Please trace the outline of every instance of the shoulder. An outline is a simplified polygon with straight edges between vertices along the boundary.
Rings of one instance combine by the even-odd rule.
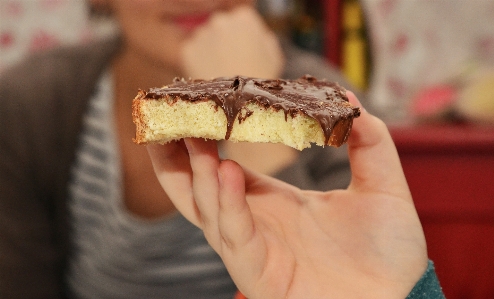
[[[1,142],[0,151],[3,156],[33,164],[42,165],[39,169],[47,169],[52,167],[51,162],[60,162],[61,154],[70,153],[73,149],[77,137],[75,133],[79,129],[86,104],[92,93],[100,74],[107,66],[118,45],[117,41],[100,41],[82,46],[73,46],[60,48],[30,56],[20,63],[5,71],[0,74],[0,109],[2,117],[0,117],[0,137]],[[39,175],[44,179],[47,175]]]
[[[27,126],[35,127],[38,131],[50,130],[67,120],[71,121],[81,114],[87,100],[91,95],[99,76],[108,65],[110,59],[118,47],[118,40],[113,40],[96,41],[89,44],[63,47],[31,55],[20,63],[6,70],[0,74],[0,109],[2,113],[2,124],[7,126],[5,134],[12,134]]]
[[[8,96],[16,97],[16,101],[36,97],[38,102],[45,95],[49,98],[53,98],[54,93],[61,95],[75,91],[91,84],[106,65],[108,60],[116,50],[118,43],[117,39],[97,41],[88,44],[68,46],[38,53],[29,56],[21,62],[6,70],[0,74],[0,87],[2,102],[4,102],[4,98]]]

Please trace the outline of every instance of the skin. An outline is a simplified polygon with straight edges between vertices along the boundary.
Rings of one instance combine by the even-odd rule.
[[[213,15],[206,26],[201,26],[194,32],[192,37],[184,44],[183,53],[184,70],[192,77],[212,78],[218,76],[236,76],[240,70],[242,75],[263,78],[275,78],[280,75],[283,65],[282,53],[274,33],[269,30],[258,13],[250,6],[243,5],[229,11],[222,11]]]
[[[216,143],[199,139],[190,139],[172,144],[147,146],[156,173],[161,185],[183,215],[202,230],[212,247],[219,253],[240,290],[249,298],[405,298],[427,268],[427,255],[424,235],[392,140],[383,122],[363,110],[361,117],[356,120],[348,145],[352,171],[352,180],[348,189],[327,192],[305,191],[264,175],[243,168],[232,160],[219,160]],[[349,97],[354,104],[359,105],[355,96],[349,92]]]
[[[122,160],[125,205],[130,212],[144,219],[156,219],[176,212],[176,208],[161,187],[154,174],[153,169],[145,148],[134,144],[132,140],[135,134],[135,127],[130,116],[132,112],[130,103],[140,89],[162,86],[170,82],[176,77],[208,78],[230,74],[246,74],[265,77],[279,77],[283,63],[281,50],[273,33],[269,30],[253,7],[254,1],[250,0],[144,0],[92,0],[92,5],[105,8],[119,24],[123,40],[123,47],[113,62],[112,67],[115,95],[115,118]],[[252,165],[252,169],[271,174],[297,157],[292,148],[268,145],[271,149],[258,147],[250,148],[250,154],[268,150],[267,163]],[[243,163],[246,156],[241,149],[225,145],[225,151]],[[239,41],[238,36],[244,37]]]

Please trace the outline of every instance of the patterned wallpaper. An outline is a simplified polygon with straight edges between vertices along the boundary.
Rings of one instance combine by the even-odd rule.
[[[63,44],[68,44],[82,42],[86,42],[100,34],[107,34],[110,30],[109,25],[96,25],[89,21],[87,13],[87,1],[83,0],[0,0],[0,72],[7,67],[20,60],[26,55],[35,51],[48,49]]]
[[[373,59],[374,64],[370,87],[371,100],[386,113],[388,111],[397,118],[404,117],[412,98],[424,88],[433,85],[454,83],[461,80],[465,73],[470,72],[475,68],[494,68],[494,1],[490,0],[363,0],[364,9],[368,18]],[[403,113],[394,113],[398,110]]]

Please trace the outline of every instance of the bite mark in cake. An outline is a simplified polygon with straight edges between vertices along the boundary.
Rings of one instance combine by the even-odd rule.
[[[192,80],[176,79],[171,85],[160,88],[153,88],[147,91],[140,91],[133,101],[133,120],[136,125],[136,136],[134,140],[137,144],[156,143],[164,143],[186,137],[193,137],[222,140],[257,142],[280,142],[300,150],[313,144],[339,146],[346,142],[351,130],[353,119],[360,115],[360,109],[349,104],[345,89],[336,83],[322,80],[307,75],[296,80],[276,79],[261,79],[238,76],[208,80]]]

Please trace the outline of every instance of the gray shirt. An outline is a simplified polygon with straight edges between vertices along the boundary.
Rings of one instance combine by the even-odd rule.
[[[98,83],[96,92],[90,100],[83,121],[83,128],[72,173],[70,188],[69,206],[72,218],[72,229],[73,253],[69,264],[68,281],[71,293],[78,298],[130,298],[191,298],[232,299],[236,291],[236,288],[220,258],[208,244],[202,232],[178,213],[158,220],[148,221],[137,217],[129,213],[124,206],[122,192],[122,177],[116,133],[113,123],[113,95],[111,75],[105,72]]]

